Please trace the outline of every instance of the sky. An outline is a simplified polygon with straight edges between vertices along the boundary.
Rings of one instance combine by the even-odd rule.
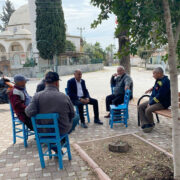
[[[62,0],[64,13],[65,17],[65,20],[68,27],[68,33],[72,35],[80,35],[80,30],[79,32],[78,27],[86,28],[83,31],[83,37],[88,43],[92,43],[93,44],[96,42],[100,42],[103,48],[104,48],[111,44],[115,44],[117,47],[117,39],[114,38],[114,33],[116,25],[115,23],[115,19],[116,19],[114,15],[110,15],[109,19],[105,21],[95,29],[91,29],[90,26],[93,21],[98,17],[99,9],[90,5],[90,0]],[[14,5],[16,9],[22,5],[26,4],[29,1],[25,0],[11,0],[11,1]],[[0,9],[1,11],[5,0],[0,0]]]

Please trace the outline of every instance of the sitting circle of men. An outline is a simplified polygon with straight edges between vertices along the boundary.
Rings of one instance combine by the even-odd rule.
[[[89,92],[86,86],[85,80],[82,79],[82,74],[81,70],[76,70],[74,73],[74,77],[67,81],[67,95],[59,91],[59,85],[60,79],[58,73],[50,71],[46,72],[45,77],[38,85],[35,95],[32,97],[29,95],[26,89],[26,84],[28,79],[22,75],[18,75],[14,76],[14,81],[15,85],[8,94],[10,102],[14,111],[21,122],[22,121],[31,130],[33,130],[31,119],[34,116],[38,114],[49,113],[53,113],[55,112],[59,114],[58,124],[61,135],[65,134],[69,134],[74,131],[79,121],[82,128],[88,128],[84,115],[84,105],[92,105],[94,113],[94,123],[98,125],[103,125],[103,123],[99,117],[99,111],[98,100],[91,97]],[[167,76],[165,76],[162,67],[154,68],[153,75],[155,82],[154,86],[144,93],[151,93],[149,100],[141,104],[138,108],[141,123],[141,127],[144,132],[147,133],[151,132],[155,126],[153,118],[153,112],[158,110],[167,109],[170,105],[170,82]],[[123,103],[126,90],[128,89],[131,91],[131,95],[130,99],[134,98],[133,97],[133,81],[131,77],[125,72],[125,68],[122,66],[117,67],[117,73],[113,74],[111,78],[111,87],[113,87],[113,94],[106,96],[106,111],[109,112],[112,104],[116,106]],[[110,118],[110,113],[108,113],[104,118]],[[74,111],[76,105],[78,113]]]

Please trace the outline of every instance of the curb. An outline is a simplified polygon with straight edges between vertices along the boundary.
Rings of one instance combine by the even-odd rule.
[[[146,143],[150,145],[156,149],[162,152],[166,155],[172,158],[173,158],[173,155],[162,148],[155,144],[151,142],[150,142],[147,140],[143,138],[136,134],[131,134],[134,136]]]
[[[91,168],[95,171],[98,176],[99,180],[111,180],[109,176],[105,173],[104,172],[93,160],[94,159],[91,159],[88,155],[78,144],[74,143],[75,144],[72,144],[74,148],[79,154],[83,160],[87,162]]]
[[[99,180],[111,180],[109,176],[95,163],[93,159],[88,156],[88,155],[78,144],[74,143],[72,145],[74,149],[78,152],[81,158],[89,164],[89,165],[98,176]],[[113,138],[111,137],[116,137],[126,135],[132,135],[137,138],[153,147],[159,151],[164,153],[166,155],[171,158],[173,158],[173,155],[157,145],[153,143],[152,143],[138,135],[133,133],[123,133],[125,134],[120,134],[118,135],[105,138],[104,138],[93,140],[81,142],[79,142],[79,144],[84,143],[95,141],[106,139]]]

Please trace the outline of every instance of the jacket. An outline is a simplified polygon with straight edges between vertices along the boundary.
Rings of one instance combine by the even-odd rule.
[[[60,118],[59,117],[58,123],[59,121],[59,126],[60,134],[67,134],[70,130],[72,127],[73,120],[72,122],[72,120],[75,115],[74,110],[74,108],[68,96],[60,92],[59,92],[58,88],[52,85],[47,85],[49,86],[46,86],[45,90],[35,94],[30,104],[26,107],[25,111],[27,116],[30,117],[34,116],[37,114],[56,113],[58,113]],[[43,120],[43,122],[41,123],[49,124],[51,120]],[[43,132],[46,132],[47,128],[46,130],[45,128]]]
[[[9,99],[13,109],[15,113],[19,119],[20,121],[25,122],[27,118],[26,113],[25,115],[25,111],[26,105],[25,106],[26,97],[24,93],[24,90],[16,86],[14,86],[14,87],[9,93]]]
[[[112,76],[111,81],[111,86],[115,87],[114,88],[114,94],[115,96],[124,95],[125,93],[125,87],[128,86],[131,91],[132,94],[131,95],[130,99],[132,99],[133,95],[133,82],[131,78],[128,74],[124,74],[121,76],[119,76],[115,78],[116,77]]]
[[[168,108],[171,104],[171,97],[170,93],[171,95],[170,86],[170,81],[167,76],[165,76],[161,79],[157,79],[153,88],[149,103],[151,105],[158,103],[162,104],[164,108]]]
[[[39,92],[44,90],[45,88],[45,80],[43,79],[37,86],[36,92]]]
[[[72,101],[80,100],[79,99],[79,98],[77,94],[77,87],[75,78],[71,78],[73,79],[68,80],[67,85],[67,93],[71,100]],[[82,97],[86,98],[90,98],[90,96],[88,91],[86,87],[86,86],[85,82],[82,78],[81,83],[84,96]]]

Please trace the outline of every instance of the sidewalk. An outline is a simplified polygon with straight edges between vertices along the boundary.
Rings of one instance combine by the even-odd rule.
[[[7,105],[0,105],[0,125],[1,129],[0,144],[0,179],[6,180],[9,179],[46,179],[77,180],[93,180],[98,179],[84,161],[79,157],[75,151],[71,147],[73,160],[72,161],[64,160],[64,170],[59,171],[57,159],[51,159],[53,160],[46,159],[46,168],[42,170],[40,164],[37,150],[36,145],[34,138],[30,138],[28,141],[28,148],[25,149],[23,145],[22,140],[18,140],[14,146],[12,143],[12,127],[10,115],[9,106]],[[141,129],[137,127],[136,106],[130,104],[130,119],[128,123],[128,129],[121,125],[115,125],[113,129],[109,129],[108,120],[103,118],[105,112],[101,114],[101,119],[105,124],[102,126],[94,125],[92,116],[91,112],[91,122],[88,129],[84,129],[77,127],[75,132],[70,135],[70,139],[71,143],[76,142],[97,139],[112,136],[129,132],[130,133],[137,133],[147,139],[157,144],[166,150],[171,151],[171,126],[172,119],[160,118],[160,124],[156,124],[155,130],[150,134],[144,134]]]

